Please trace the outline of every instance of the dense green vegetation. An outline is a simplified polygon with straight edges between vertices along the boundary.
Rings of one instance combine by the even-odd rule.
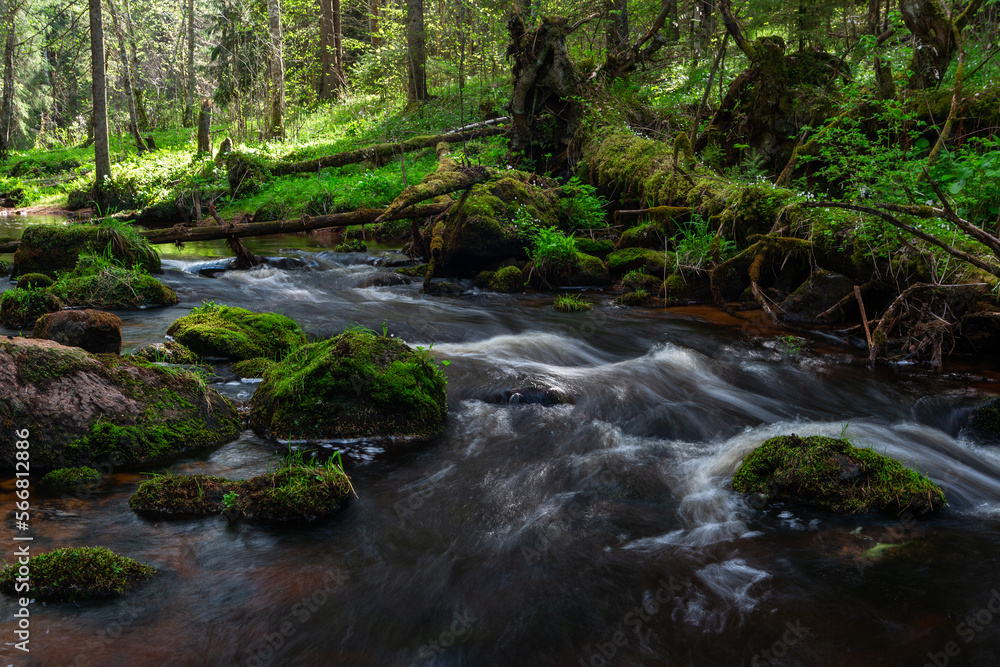
[[[153,567],[119,555],[103,547],[59,548],[53,551],[32,556],[30,563],[30,597],[42,601],[67,601],[110,598],[125,594],[154,575],[157,571]],[[15,595],[15,580],[18,575],[18,564],[14,563],[5,567],[0,573],[0,591],[8,595]]]

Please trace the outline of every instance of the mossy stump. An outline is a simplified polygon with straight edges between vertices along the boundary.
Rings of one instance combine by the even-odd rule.
[[[328,519],[348,504],[351,485],[346,475],[336,468],[321,466],[292,466],[244,480],[230,480],[219,477],[202,475],[157,477],[142,483],[129,500],[129,506],[138,512],[183,517],[229,514],[269,522],[314,522]]]
[[[944,492],[928,478],[894,460],[869,449],[854,447],[849,441],[821,436],[800,437],[793,434],[769,439],[744,458],[732,481],[734,491],[762,495],[767,501],[789,500],[843,513],[857,513],[876,511],[899,513],[911,511],[921,514],[941,509],[945,503]]]
[[[206,304],[172,323],[166,333],[201,358],[237,361],[258,358],[280,359],[306,342],[305,335],[296,323],[283,315],[272,313],[256,313],[241,308],[212,304]]]
[[[333,338],[301,347],[265,372],[263,381],[251,400],[250,422],[255,432],[264,437],[318,440],[372,438],[417,439],[429,437],[443,430],[447,412],[445,377],[425,352],[414,350],[398,339],[377,335],[369,331],[349,330]]]
[[[59,548],[50,552],[33,556],[30,562],[30,588],[27,594],[14,591],[18,574],[18,563],[12,563],[0,571],[0,591],[7,595],[28,597],[43,601],[67,601],[110,598],[128,593],[139,584],[151,578],[156,572],[155,568],[120,555],[102,547]]]

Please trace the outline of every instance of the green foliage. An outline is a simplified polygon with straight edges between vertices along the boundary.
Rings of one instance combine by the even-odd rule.
[[[128,268],[121,265],[119,261],[106,255],[82,254],[72,272],[62,273],[49,290],[69,305],[105,309],[135,309],[173,305],[180,301],[175,292],[157,279],[147,273],[138,265]]]
[[[573,177],[568,184],[561,189],[568,196],[560,200],[561,215],[566,218],[570,229],[584,229],[607,228],[608,224],[604,208],[607,204],[607,200],[597,194],[597,187],[580,183],[579,178]]]
[[[275,360],[264,358],[255,358],[241,361],[234,363],[232,369],[235,374],[242,378],[262,378],[267,370],[275,364]]]
[[[38,318],[48,313],[60,310],[63,306],[62,302],[54,295],[45,290],[32,288],[28,289],[14,288],[0,294],[0,325],[10,329],[31,329]]]
[[[703,271],[733,255],[736,250],[736,244],[732,240],[716,236],[715,230],[711,229],[707,220],[696,214],[687,222],[678,223],[678,234],[671,239],[674,246],[676,265],[680,268],[696,271]]]
[[[65,601],[110,598],[127,593],[137,585],[147,580],[156,573],[155,568],[116,554],[103,547],[59,548],[51,552],[35,555],[31,559],[30,587],[27,596],[43,601]],[[14,562],[6,566],[0,574],[0,591],[8,595],[19,595],[14,591],[18,573],[18,564]]]
[[[576,265],[577,257],[577,252],[575,240],[572,235],[568,236],[556,226],[535,228],[532,233],[533,244],[531,248],[525,249],[529,257],[534,263],[535,269],[546,279],[568,272]]]
[[[572,294],[563,294],[558,296],[553,304],[553,309],[562,312],[579,312],[592,310],[593,304],[587,301],[578,295]]]
[[[36,288],[43,289],[49,287],[53,284],[53,280],[44,274],[36,273],[28,273],[20,276],[16,284],[18,289],[27,289]]]
[[[770,499],[791,498],[839,512],[855,513],[876,510],[901,512],[906,510],[939,509],[945,504],[945,496],[939,487],[923,475],[870,449],[856,448],[846,440],[815,436],[800,438],[794,435],[771,438],[745,457],[732,482],[733,489],[739,492],[761,494]]]

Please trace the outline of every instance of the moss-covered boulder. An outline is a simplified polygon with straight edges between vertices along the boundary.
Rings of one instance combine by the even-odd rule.
[[[801,438],[793,434],[769,439],[744,458],[732,481],[733,490],[743,493],[758,494],[769,500],[788,500],[816,506],[837,512],[856,513],[871,511],[887,511],[898,513],[908,510],[922,513],[941,509],[945,503],[944,492],[928,478],[871,449],[855,447],[846,440],[817,436]]]
[[[183,345],[174,341],[148,344],[137,349],[131,356],[144,361],[180,365],[192,365],[198,363],[198,357],[193,352]]]
[[[349,330],[335,337],[300,348],[265,373],[264,380],[251,400],[251,425],[259,435],[275,438],[334,439],[377,438],[421,438],[436,434],[444,428],[447,411],[445,378],[426,352],[414,350],[398,339],[377,335],[369,331]]]
[[[240,361],[232,365],[232,370],[239,378],[262,378],[265,372],[276,363],[274,360],[265,358],[257,358]]]
[[[83,310],[65,310],[44,315],[36,321],[32,334],[36,338],[52,340],[67,346],[81,348],[92,353],[102,353],[119,354],[122,346],[122,321],[117,315],[96,310],[87,309]]]
[[[64,468],[56,469],[46,474],[40,481],[41,485],[52,490],[61,490],[68,489],[82,485],[92,485],[102,481],[102,475],[94,468],[83,466],[84,467]]]
[[[611,240],[603,239],[593,239],[585,237],[575,237],[575,245],[577,250],[581,253],[593,256],[603,260],[611,253],[615,250],[615,245]]]
[[[619,244],[620,248],[648,248],[656,250],[662,250],[667,236],[663,223],[654,221],[644,223],[628,229],[623,232]]]
[[[339,244],[335,248],[335,252],[340,253],[358,253],[367,251],[367,246],[364,241],[357,239],[350,239],[352,240],[345,241]]]
[[[30,433],[32,471],[42,471],[106,461],[118,466],[154,461],[234,440],[241,432],[241,421],[233,405],[193,374],[112,355],[93,355],[79,349],[39,339],[0,339],[0,464],[13,468],[15,457],[15,430],[27,429]]]
[[[70,306],[117,310],[138,309],[176,305],[180,300],[175,292],[156,278],[141,269],[128,268],[108,263],[101,258],[91,255],[83,255],[73,271],[62,274],[49,290]]]
[[[278,360],[306,342],[305,336],[298,324],[284,315],[272,313],[257,313],[240,308],[210,303],[192,310],[190,314],[173,322],[167,330],[167,334],[202,358],[237,361],[262,357]]]
[[[14,256],[14,274],[18,276],[31,273],[41,273],[53,278],[59,273],[71,270],[75,267],[81,254],[107,255],[117,260],[124,266],[139,266],[148,273],[161,273],[161,266],[158,254],[143,238],[127,230],[113,227],[82,225],[31,225],[24,230],[20,244]]]
[[[646,274],[643,270],[633,270],[626,274],[621,281],[622,291],[627,292],[636,291],[642,289],[649,293],[658,294],[662,285],[663,279]]]
[[[220,477],[200,475],[186,476],[160,476],[142,483],[129,500],[130,507],[143,513],[188,516],[218,515],[227,512],[251,519],[274,522],[313,522],[329,518],[348,504],[351,485],[346,475],[335,466],[292,466],[244,480],[230,480]]]
[[[500,292],[518,292],[523,291],[524,285],[521,269],[515,266],[507,266],[498,270],[489,277],[488,284],[489,289]]]
[[[1000,439],[1000,398],[996,398],[974,409],[970,413],[967,428],[974,434],[978,436],[990,439]]]
[[[567,285],[576,287],[589,286],[602,286],[610,284],[611,277],[605,263],[599,258],[577,251],[573,268],[567,281]]]
[[[39,289],[15,289],[4,291],[0,297],[0,325],[10,329],[31,329],[39,317],[62,309],[64,305],[60,299],[47,291]]]
[[[41,601],[67,601],[110,598],[126,594],[156,573],[155,568],[120,555],[101,547],[59,548],[48,553],[33,555],[30,562],[29,590],[25,593],[16,590],[19,565],[15,562],[6,566],[0,573],[0,592],[14,597],[29,597]]]
[[[612,275],[621,275],[636,269],[644,269],[649,275],[663,275],[665,262],[673,263],[673,258],[671,254],[644,248],[633,247],[620,249],[609,255],[607,259],[607,267]]]
[[[413,278],[423,278],[427,272],[428,264],[419,264],[414,266],[402,267],[395,269],[395,272],[402,275]]]
[[[20,289],[25,289],[38,288],[43,289],[51,286],[54,281],[49,277],[43,274],[37,273],[28,273],[20,276],[17,281],[16,287]]]
[[[441,270],[453,274],[474,273],[489,265],[501,262],[509,258],[526,259],[525,248],[531,245],[531,228],[536,227],[550,227],[558,224],[557,196],[552,190],[524,182],[531,176],[512,172],[511,176],[488,183],[474,186],[467,197],[463,197],[460,205],[454,205],[443,221]]]
[[[817,269],[779,305],[786,321],[815,323],[824,322],[839,321],[843,319],[843,310],[835,307],[845,299],[853,295],[854,281],[846,276],[822,269]],[[854,303],[852,298],[849,303]]]
[[[629,307],[637,307],[635,306],[649,307],[663,304],[657,297],[655,293],[651,293],[645,289],[640,288],[632,291],[624,292],[614,299],[614,305]]]

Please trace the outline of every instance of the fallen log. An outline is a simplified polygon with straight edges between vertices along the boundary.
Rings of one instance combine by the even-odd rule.
[[[500,135],[506,133],[506,126],[479,128],[467,131],[457,131],[435,136],[418,136],[399,143],[382,143],[355,150],[305,161],[278,164],[271,168],[271,174],[276,177],[292,174],[314,172],[324,168],[334,168],[373,159],[386,160],[394,158],[400,154],[437,146],[439,142],[453,143]]]

